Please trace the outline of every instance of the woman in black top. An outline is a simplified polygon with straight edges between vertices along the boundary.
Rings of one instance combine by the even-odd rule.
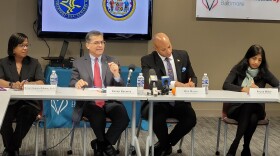
[[[27,55],[29,47],[28,37],[24,34],[20,33],[16,33],[11,35],[8,44],[8,57],[0,59],[0,86],[2,87],[20,90],[22,90],[25,84],[44,84],[44,79],[41,66],[37,59],[32,58]],[[2,125],[0,132],[2,136],[5,149],[2,156],[17,156],[19,153],[19,149],[21,146],[22,140],[26,135],[36,118],[40,110],[39,102],[30,100],[10,100]],[[16,126],[13,130],[12,124],[16,120]]]
[[[226,90],[249,93],[250,88],[264,88],[266,84],[268,84],[273,87],[277,87],[279,84],[278,80],[270,71],[269,72],[264,49],[259,45],[252,45],[248,50],[243,59],[236,65],[232,68],[223,85],[223,89]],[[236,136],[226,156],[234,156],[238,147],[240,140],[244,135],[244,142],[243,149],[241,153],[242,156],[251,156],[249,145],[254,132],[255,132],[257,126],[258,120],[264,119],[265,117],[264,103],[240,103],[236,104],[231,104],[231,106],[227,113],[228,117],[234,119],[238,121],[238,126]]]

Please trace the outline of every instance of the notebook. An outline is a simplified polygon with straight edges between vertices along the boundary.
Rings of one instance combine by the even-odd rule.
[[[61,54],[57,57],[41,57],[45,60],[64,60],[65,55],[67,51],[69,42],[65,40],[64,39],[63,43],[60,53]]]

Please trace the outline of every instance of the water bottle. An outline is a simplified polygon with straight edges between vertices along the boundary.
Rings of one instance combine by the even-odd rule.
[[[139,95],[143,95],[144,93],[144,77],[142,73],[139,73],[139,76],[137,78],[137,94]]]
[[[57,85],[58,83],[58,77],[55,70],[52,70],[52,74],[50,76],[50,84],[53,85]]]
[[[202,87],[206,88],[205,89],[205,93],[208,94],[209,84],[209,79],[207,75],[207,73],[204,73],[203,77],[202,78]]]

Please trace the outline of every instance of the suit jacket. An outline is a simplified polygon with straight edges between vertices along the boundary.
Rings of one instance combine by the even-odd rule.
[[[189,77],[197,86],[197,78],[193,70],[189,57],[187,52],[183,50],[174,50],[173,48],[172,54],[173,56],[177,74],[177,81],[184,83],[188,83]],[[165,76],[167,75],[165,69],[162,59],[161,59],[156,51],[153,51],[152,53],[142,57],[141,62],[142,72],[145,79],[145,89],[149,88],[149,71],[150,69],[154,69],[159,80],[156,87],[161,88],[161,76]],[[142,111],[146,111],[147,102],[143,104],[142,109]]]
[[[177,78],[179,82],[185,83],[189,82],[188,81],[190,77],[194,83],[197,84],[197,78],[193,70],[189,57],[187,52],[182,50],[173,50],[172,53],[174,60],[175,65],[177,74]],[[158,84],[158,88],[160,88],[161,80],[161,76],[167,76],[163,62],[156,51],[153,51],[152,53],[142,57],[141,62],[142,72],[145,79],[145,88],[149,88],[149,71],[150,69],[154,69],[158,78],[159,82]]]
[[[70,86],[73,87],[75,86],[76,82],[82,79],[88,83],[88,87],[93,87],[93,70],[91,64],[91,59],[89,53],[88,53],[83,56],[83,57],[76,59],[73,63],[73,67],[72,74],[70,82]],[[124,86],[124,83],[122,79],[120,79],[120,82],[115,81],[115,80],[112,73],[109,68],[108,63],[110,62],[114,62],[119,65],[119,62],[114,58],[107,55],[103,54],[101,58],[102,78],[104,86],[104,87],[111,86]],[[77,101],[73,114],[73,121],[75,122],[79,122],[83,111],[83,106],[84,102],[78,101]]]
[[[244,72],[239,71],[237,66],[234,66],[231,70],[224,82],[223,87],[224,90],[227,90],[241,92],[241,89],[244,87],[241,87],[241,85],[243,81],[246,76],[246,73]],[[261,74],[259,73],[254,79],[255,84],[260,88],[263,88],[268,84],[273,87],[275,87],[279,86],[279,81],[269,70],[263,74]],[[237,109],[237,108],[242,105],[239,103],[233,103],[232,102],[231,107],[228,111],[228,113],[231,113]],[[264,107],[264,103],[260,103],[263,107]]]
[[[0,79],[2,79],[10,82],[14,82],[26,80],[31,81],[36,81],[40,80],[44,81],[44,78],[41,66],[37,59],[32,58],[28,56],[27,56],[23,59],[22,66],[22,67],[20,75],[17,73],[16,65],[15,61],[13,57],[7,57],[0,60]],[[28,100],[25,101],[39,109],[38,101]],[[18,100],[11,100],[9,104],[10,105],[14,104],[18,102]]]

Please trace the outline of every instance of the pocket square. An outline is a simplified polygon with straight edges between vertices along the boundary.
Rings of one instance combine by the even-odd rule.
[[[185,72],[186,71],[186,67],[182,67],[182,72]]]

